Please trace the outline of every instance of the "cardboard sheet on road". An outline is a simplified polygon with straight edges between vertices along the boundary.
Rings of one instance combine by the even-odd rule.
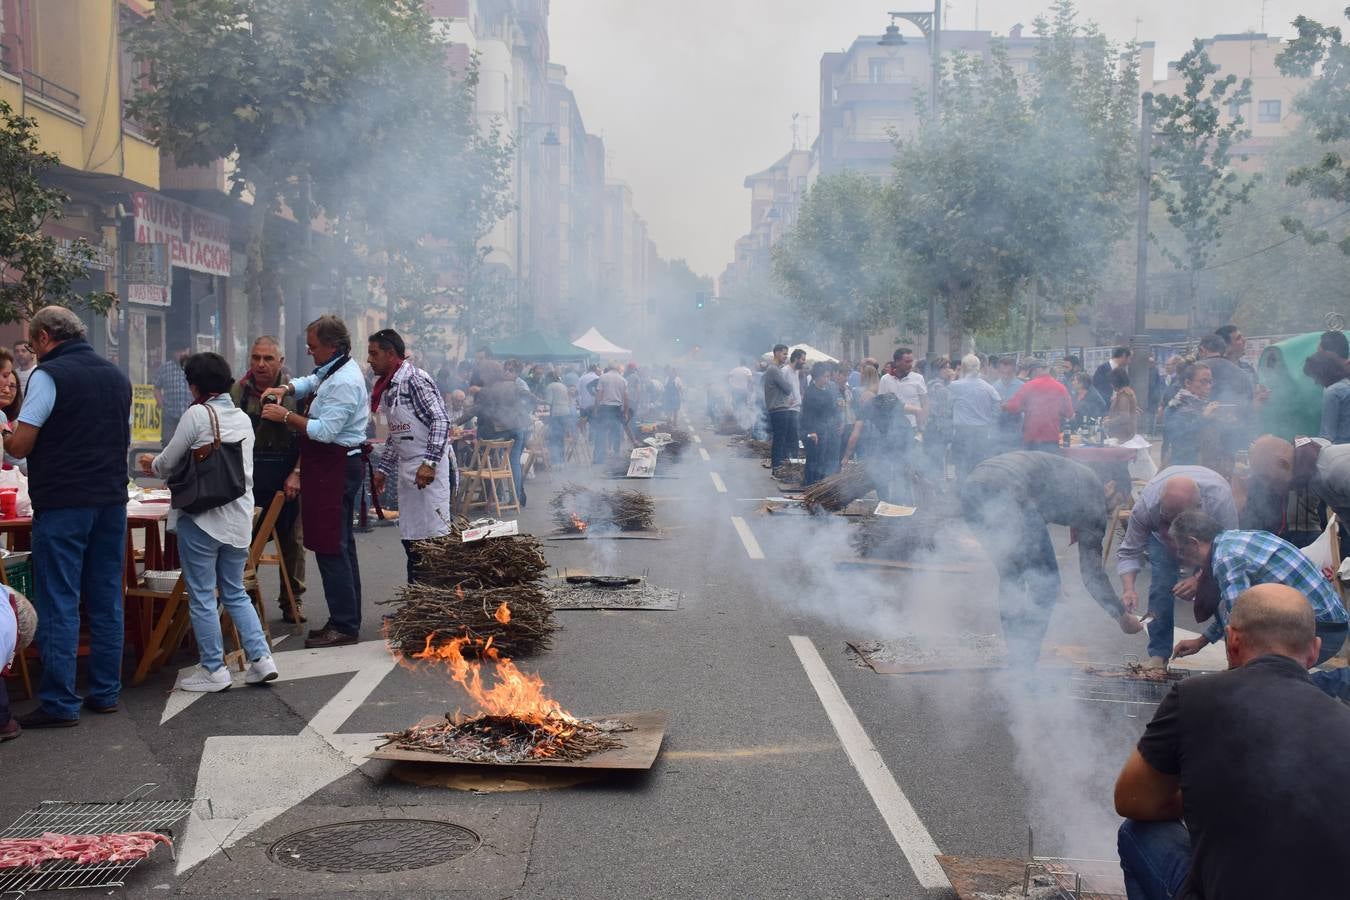
[[[657,756],[664,736],[667,714],[664,710],[620,714],[589,716],[593,719],[623,722],[632,726],[634,730],[616,735],[625,742],[623,747],[593,754],[580,760],[543,759],[506,765],[493,762],[479,762],[452,757],[432,752],[399,749],[391,745],[382,746],[369,754],[369,758],[403,762],[432,763],[440,765],[509,768],[519,767],[530,768],[627,770],[650,770]],[[417,724],[432,724],[442,720],[440,716],[429,716]]]

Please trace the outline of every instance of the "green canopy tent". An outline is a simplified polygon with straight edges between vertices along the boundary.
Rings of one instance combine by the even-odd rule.
[[[497,360],[504,360],[514,358],[524,362],[566,362],[586,359],[589,355],[586,351],[575,346],[566,338],[548,335],[533,330],[492,343],[489,348]]]
[[[1322,332],[1312,332],[1289,338],[1266,347],[1262,352],[1258,367],[1260,381],[1272,392],[1261,410],[1262,431],[1291,440],[1297,436],[1316,436],[1320,429],[1323,388],[1303,372],[1304,363],[1317,350]]]

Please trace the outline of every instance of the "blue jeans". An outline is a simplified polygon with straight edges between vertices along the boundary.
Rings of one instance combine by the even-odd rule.
[[[203,530],[187,515],[179,515],[177,532],[180,560],[188,594],[190,616],[202,667],[214,673],[225,665],[217,596],[230,615],[249,661],[272,655],[255,609],[243,586],[243,574],[248,550],[221,543]]]
[[[1118,832],[1118,849],[1128,900],[1172,900],[1185,881],[1191,867],[1191,848],[1188,830],[1178,821],[1144,822],[1125,819]]]
[[[39,623],[37,637],[42,667],[38,696],[43,710],[53,716],[72,720],[79,717],[82,699],[76,692],[76,672],[82,595],[90,638],[88,666],[88,698],[99,707],[115,705],[120,693],[123,644],[123,570],[126,541],[126,508],[124,502],[102,506],[38,510],[33,518],[32,543]]]
[[[1309,677],[1313,684],[1331,697],[1350,702],[1350,668],[1337,668],[1327,671],[1311,672]],[[1317,629],[1317,636],[1322,639],[1321,650],[1316,664],[1320,665],[1340,652],[1347,638],[1346,630],[1327,631],[1320,624]]]
[[[342,507],[343,522],[337,554],[315,554],[329,611],[328,626],[348,635],[359,635],[362,612],[361,578],[353,532],[353,521],[357,499],[364,483],[364,464],[360,454],[347,457]]]
[[[776,469],[787,459],[792,456],[796,446],[789,446],[796,443],[796,413],[790,409],[784,408],[769,411],[769,417],[771,432],[771,455],[770,462],[771,470]]]
[[[597,405],[594,410],[591,422],[591,434],[594,448],[593,463],[598,464],[605,462],[609,454],[619,452],[622,445],[622,407],[614,405]]]
[[[1172,592],[1180,577],[1179,563],[1165,543],[1154,534],[1150,534],[1147,546],[1151,575],[1148,599],[1148,611],[1156,616],[1148,626],[1148,653],[1150,657],[1170,658],[1173,650],[1175,597]]]

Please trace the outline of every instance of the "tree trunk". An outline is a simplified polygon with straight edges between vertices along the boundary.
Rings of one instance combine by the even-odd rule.
[[[245,289],[248,302],[248,324],[253,336],[266,333],[275,334],[279,327],[273,323],[274,317],[267,315],[267,282],[264,274],[265,258],[265,234],[270,205],[265,198],[270,197],[270,177],[263,175],[255,186],[255,195],[247,219]]]
[[[963,314],[967,298],[967,290],[960,288],[950,288],[943,291],[943,301],[946,306],[949,337],[949,356],[955,365],[961,357],[964,338],[964,318]]]
[[[1033,286],[1027,293],[1026,313],[1027,317],[1025,332],[1024,351],[1028,356],[1032,353],[1034,341],[1036,317],[1036,302],[1039,291],[1039,286]]]

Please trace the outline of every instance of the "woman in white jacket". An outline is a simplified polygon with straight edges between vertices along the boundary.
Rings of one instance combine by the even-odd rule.
[[[200,654],[200,666],[180,682],[180,689],[196,692],[219,692],[231,687],[231,678],[224,661],[217,597],[231,615],[250,663],[244,678],[248,684],[261,684],[275,679],[278,673],[255,609],[243,586],[244,568],[251,539],[253,508],[252,482],[253,430],[249,417],[232,403],[229,393],[233,380],[229,365],[218,353],[197,353],[184,360],[184,371],[194,402],[180,420],[171,439],[158,456],[143,454],[139,461],[144,472],[166,478],[181,466],[191,450],[214,442],[211,411],[217,416],[222,444],[241,443],[246,487],[239,498],[197,514],[179,513],[176,521],[178,549],[189,598],[190,617]]]

